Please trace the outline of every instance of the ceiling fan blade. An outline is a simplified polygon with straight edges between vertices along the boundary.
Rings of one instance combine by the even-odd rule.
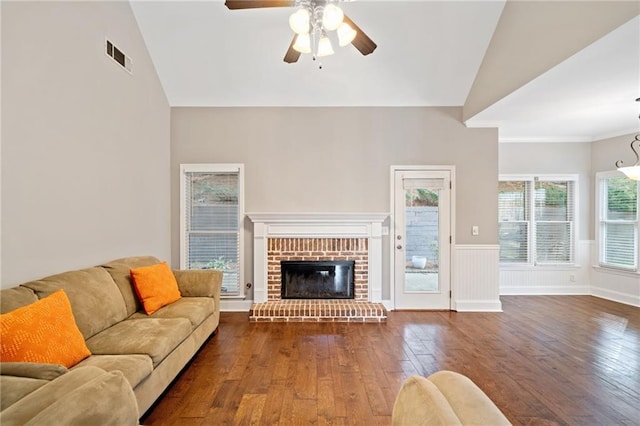
[[[296,63],[301,55],[301,53],[297,51],[293,48],[296,38],[296,35],[295,34],[286,53],[284,57],[284,61],[287,63]]]
[[[369,37],[349,18],[345,14],[344,21],[352,27],[357,33],[356,37],[354,39],[351,44],[357,49],[364,55],[367,55],[371,53],[377,48],[377,44]]]
[[[292,7],[296,4],[294,0],[226,0],[225,3],[228,9],[234,10],[243,9],[263,8],[278,7]]]

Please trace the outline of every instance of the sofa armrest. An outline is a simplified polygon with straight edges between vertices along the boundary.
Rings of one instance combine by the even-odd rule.
[[[40,387],[0,412],[0,422],[3,426],[16,425],[50,425],[53,421],[57,424],[93,424],[121,426],[130,425],[137,425],[139,416],[137,402],[131,386],[120,371],[106,372],[99,368],[87,366],[74,369]]]
[[[218,303],[220,297],[223,273],[218,270],[173,270],[177,282],[182,296],[187,297],[209,297],[216,298]]]
[[[44,380],[52,380],[70,371],[65,367],[61,365],[35,363],[23,362],[2,362],[0,365],[0,375],[13,376],[17,377],[30,378]]]
[[[460,420],[462,424],[483,424],[497,426],[508,426],[512,424],[509,421],[493,402],[472,380],[465,376],[456,372],[443,370],[435,373],[429,376],[428,380],[436,385],[440,392],[445,396],[456,415]]]

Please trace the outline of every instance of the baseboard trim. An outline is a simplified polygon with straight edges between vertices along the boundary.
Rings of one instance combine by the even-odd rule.
[[[456,308],[455,310],[459,312],[503,312],[502,305],[500,300],[457,300],[455,304]]]
[[[221,299],[220,306],[221,304],[221,312],[249,312],[253,304],[253,300],[243,300],[225,299]]]
[[[500,286],[500,295],[590,295],[591,291],[589,286]]]
[[[637,296],[602,288],[592,287],[591,290],[591,295],[608,300],[629,305],[637,307],[640,307],[640,296]]]

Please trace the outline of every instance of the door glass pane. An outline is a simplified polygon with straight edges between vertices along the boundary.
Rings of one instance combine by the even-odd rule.
[[[428,188],[414,187],[405,189],[405,251],[406,255],[405,264],[405,292],[435,292],[440,289],[438,276],[439,268],[439,207],[440,189],[435,189],[428,184]]]

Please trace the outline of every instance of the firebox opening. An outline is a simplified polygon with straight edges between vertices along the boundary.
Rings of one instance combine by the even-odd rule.
[[[355,261],[281,261],[281,299],[353,299],[355,284],[354,275]]]

